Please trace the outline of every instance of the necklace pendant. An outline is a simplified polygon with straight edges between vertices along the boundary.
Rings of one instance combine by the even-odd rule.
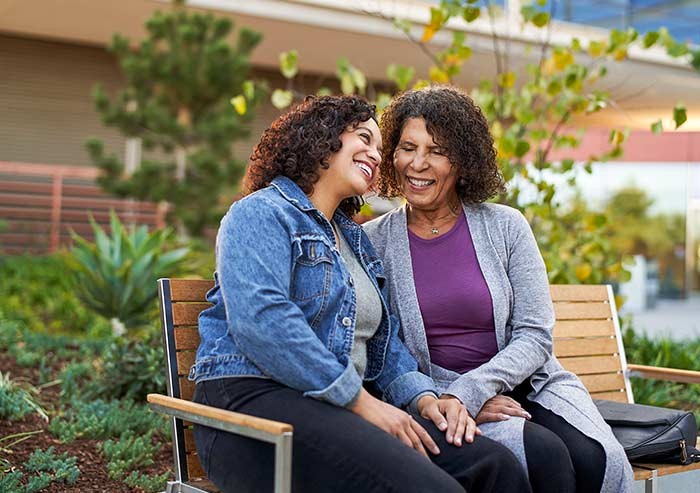
[[[433,227],[431,228],[431,232],[434,236],[435,235],[439,234],[439,231],[437,227]]]

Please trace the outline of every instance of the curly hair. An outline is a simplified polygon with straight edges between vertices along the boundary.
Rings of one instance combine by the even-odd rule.
[[[263,134],[253,151],[244,181],[244,191],[248,194],[268,186],[276,176],[285,176],[291,179],[307,194],[312,194],[314,185],[319,179],[319,168],[328,169],[327,158],[340,150],[342,145],[340,137],[345,130],[369,119],[376,119],[374,106],[358,96],[307,96],[303,101],[291,110],[277,118]],[[358,212],[362,203],[360,197],[352,197],[342,201],[339,207],[342,211],[351,216]]]
[[[395,97],[382,115],[380,126],[385,150],[380,168],[378,191],[382,197],[396,197],[402,194],[393,163],[394,154],[404,126],[409,118],[424,118],[427,130],[437,144],[446,149],[446,154],[451,164],[457,168],[456,192],[462,202],[471,203],[483,202],[505,191],[504,179],[497,164],[493,138],[486,119],[480,109],[468,95],[456,88],[449,86],[432,86],[417,90],[409,90]]]

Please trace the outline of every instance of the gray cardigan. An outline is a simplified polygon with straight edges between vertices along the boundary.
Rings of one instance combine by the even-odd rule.
[[[383,261],[388,280],[391,311],[399,316],[405,343],[418,362],[420,370],[433,378],[439,390],[457,396],[463,402],[472,416],[476,416],[485,402],[492,397],[510,390],[528,378],[534,390],[528,398],[557,414],[605,448],[607,458],[603,492],[626,492],[632,489],[633,473],[623,450],[598,412],[590,396],[578,378],[564,369],[552,354],[552,335],[554,316],[545,266],[528,223],[519,211],[506,206],[486,203],[463,206],[479,264],[492,297],[496,336],[499,352],[488,362],[473,370],[461,375],[431,363],[422,319],[413,280],[405,207],[398,208],[363,226]],[[512,418],[506,421],[485,424],[480,426],[484,434],[508,446],[525,465],[522,437],[523,419]]]

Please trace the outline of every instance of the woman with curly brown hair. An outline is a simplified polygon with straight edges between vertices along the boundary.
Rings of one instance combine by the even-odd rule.
[[[294,425],[292,483],[294,492],[379,492],[521,491],[530,489],[514,455],[503,446],[475,434],[475,425],[457,399],[437,399],[432,379],[417,371],[417,364],[398,337],[398,324],[387,308],[382,264],[361,228],[350,219],[359,208],[359,197],[372,185],[381,157],[381,138],[372,105],[357,97],[311,97],[278,119],[264,133],[253,154],[246,179],[248,195],[230,207],[217,234],[215,286],[206,297],[214,305],[199,316],[201,342],[189,377],[196,382],[195,401]],[[272,491],[273,455],[268,444],[205,427],[195,426],[195,442],[200,459],[210,479],[223,491]],[[401,410],[408,406],[414,415]]]
[[[483,113],[466,94],[453,87],[437,86],[403,93],[394,99],[380,119],[385,153],[380,165],[378,190],[383,197],[404,197],[407,204],[365,225],[365,230],[383,261],[389,282],[390,309],[399,315],[404,340],[424,374],[432,377],[441,393],[461,400],[484,434],[509,447],[524,465],[534,492],[629,492],[634,477],[623,450],[600,415],[587,391],[575,375],[564,370],[552,353],[553,310],[545,266],[528,223],[518,210],[486,201],[504,190],[504,182],[497,165],[493,139]]]

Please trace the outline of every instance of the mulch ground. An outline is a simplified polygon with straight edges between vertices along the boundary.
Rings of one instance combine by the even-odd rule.
[[[13,469],[23,471],[22,466],[36,449],[44,450],[53,445],[57,455],[67,452],[69,456],[76,457],[80,475],[77,482],[73,485],[53,482],[45,491],[55,493],[74,493],[143,491],[139,489],[132,489],[120,481],[108,479],[107,464],[98,447],[101,442],[97,440],[80,439],[70,443],[60,443],[47,429],[48,423],[36,414],[29,414],[22,420],[14,421],[0,420],[0,438],[19,433],[42,430],[10,448],[9,453],[0,449],[0,457],[8,461]],[[18,366],[12,357],[0,351],[0,370],[5,373],[9,372],[14,380],[21,378],[38,387],[39,382],[37,369]],[[142,472],[150,475],[159,474],[172,469],[172,455],[170,442],[163,442],[160,452],[154,458],[154,464]],[[52,404],[58,401],[59,388],[57,384],[41,389],[40,400],[51,417]],[[7,442],[0,445],[7,446]]]

